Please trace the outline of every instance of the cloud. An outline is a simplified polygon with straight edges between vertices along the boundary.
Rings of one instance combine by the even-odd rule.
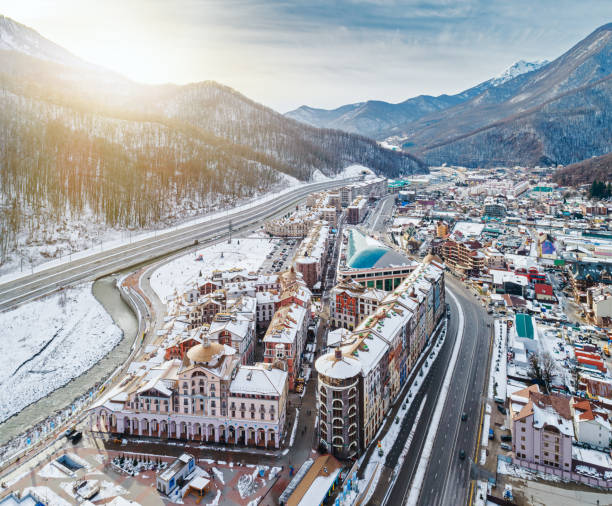
[[[107,0],[100,2],[93,0],[23,0],[13,5],[6,14],[33,27],[78,55],[126,74],[132,78],[149,82],[175,81],[180,83],[208,79],[218,80],[261,102],[283,111],[304,104],[328,107],[371,98],[398,102],[421,93],[434,94],[459,91],[491,77],[519,59],[554,59],[612,16],[612,3],[595,0],[513,0],[369,0],[173,0]]]

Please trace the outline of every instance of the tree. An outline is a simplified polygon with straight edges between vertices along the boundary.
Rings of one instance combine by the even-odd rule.
[[[548,352],[538,354],[534,353],[529,356],[529,364],[528,375],[544,388],[543,389],[546,394],[550,393],[550,388],[557,369],[557,365],[552,355]]]

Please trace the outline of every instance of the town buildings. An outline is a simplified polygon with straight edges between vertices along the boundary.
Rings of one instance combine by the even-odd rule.
[[[359,224],[364,218],[366,214],[368,209],[367,204],[367,199],[362,195],[358,195],[347,208],[347,224]]]
[[[402,387],[415,365],[418,358],[445,312],[443,266],[439,260],[430,256],[381,301],[379,307],[350,333],[333,351],[318,358],[315,364],[318,374],[317,404],[319,411],[319,441],[334,455],[340,458],[355,457],[368,446],[375,436],[383,421],[385,415],[397,398]]]
[[[340,281],[331,291],[330,296],[330,324],[334,327],[340,327],[352,330],[356,327],[368,316],[374,311],[389,292],[371,287],[367,287],[351,279],[345,279]]]
[[[285,430],[286,404],[289,387],[294,388],[299,372],[310,315],[311,294],[299,273],[292,268],[282,274],[261,276],[238,269],[214,272],[212,279],[200,280],[171,305],[171,313],[159,335],[164,336],[163,360],[155,352],[144,362],[133,364],[126,377],[91,409],[90,413],[98,428],[112,433],[252,446],[278,447]],[[182,319],[193,313],[191,306],[213,296],[224,301],[223,310],[215,314],[209,322],[193,329],[194,319]],[[257,321],[270,321],[264,340],[264,363],[253,363]]]
[[[512,419],[513,450],[517,460],[569,472],[572,470],[572,442],[574,435],[571,410],[568,398],[555,395],[545,395],[530,390],[527,404]]]

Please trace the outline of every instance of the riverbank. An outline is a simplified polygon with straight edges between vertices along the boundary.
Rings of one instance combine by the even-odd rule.
[[[129,306],[122,300],[114,277],[107,277],[94,282],[92,289],[93,295],[111,317],[113,322],[121,330],[122,335],[118,343],[89,369],[47,395],[32,403],[16,414],[0,424],[0,445],[6,445],[11,441],[13,445],[25,444],[28,438],[33,441],[68,417],[73,409],[73,405],[97,387],[118,367],[123,364],[129,355],[138,330],[138,321]]]

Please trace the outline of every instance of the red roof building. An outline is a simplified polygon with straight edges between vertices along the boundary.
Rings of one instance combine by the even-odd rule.
[[[535,288],[536,300],[540,302],[555,302],[556,300],[552,286],[548,284],[542,283],[536,283]]]

